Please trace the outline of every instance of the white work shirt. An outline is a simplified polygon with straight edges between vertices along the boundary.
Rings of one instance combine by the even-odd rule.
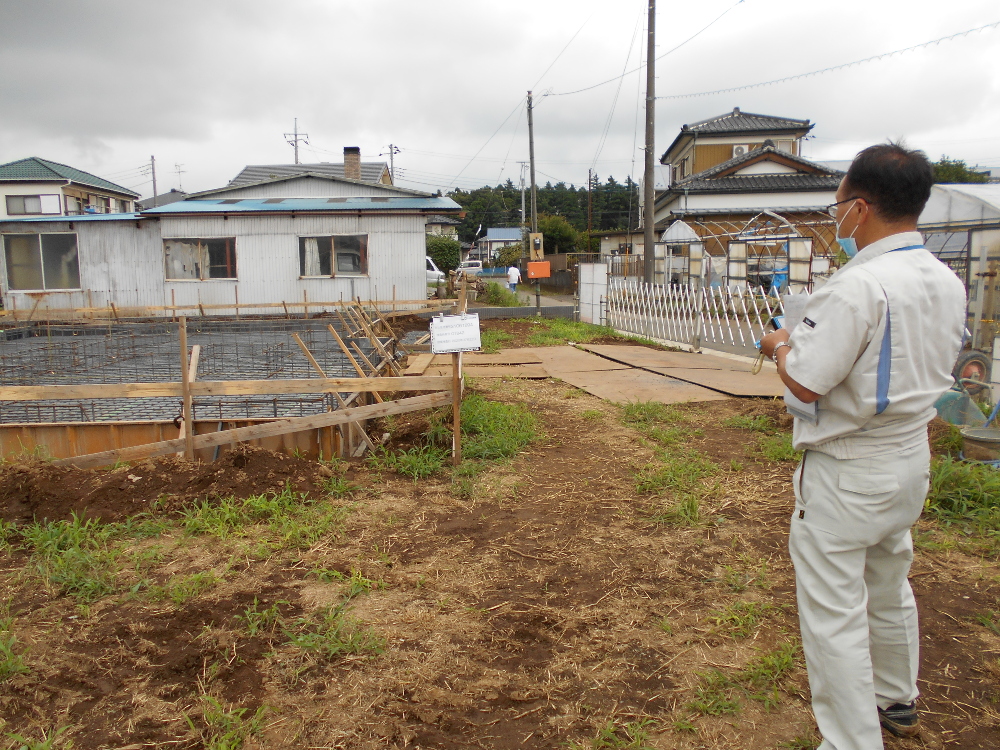
[[[514,284],[519,283],[521,276],[519,269],[515,266],[511,266],[508,271],[507,275],[509,284]]]
[[[908,232],[886,237],[864,248],[811,297],[805,308],[804,319],[792,332],[784,368],[801,385],[819,395],[817,423],[795,418],[792,442],[797,449],[818,450],[839,459],[874,457],[904,450],[927,440],[926,425],[935,415],[934,401],[953,384],[952,370],[961,347],[966,320],[966,297],[963,282],[925,248],[920,233]]]

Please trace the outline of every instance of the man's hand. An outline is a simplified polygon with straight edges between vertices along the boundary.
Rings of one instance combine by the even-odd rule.
[[[819,399],[820,395],[806,388],[793,379],[787,372],[785,368],[785,359],[790,351],[789,347],[779,347],[775,355],[775,349],[779,343],[789,341],[790,333],[785,329],[779,329],[761,338],[761,351],[768,357],[775,361],[780,378],[796,398],[806,403],[811,403]]]
[[[768,334],[761,339],[761,350],[769,359],[773,359],[774,347],[781,342],[788,342],[790,335],[786,329],[779,329]]]

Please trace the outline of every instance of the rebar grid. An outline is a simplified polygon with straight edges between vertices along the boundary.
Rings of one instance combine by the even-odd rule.
[[[66,385],[181,381],[179,324],[167,322],[117,323],[110,325],[48,325],[23,326],[0,332],[0,385]],[[359,361],[352,345],[357,345],[374,365],[382,359],[367,337],[348,338],[341,324],[329,318],[301,319],[237,320],[194,319],[187,322],[188,344],[201,346],[197,372],[198,380],[252,380],[314,378],[319,376],[291,335],[297,332],[328,377],[357,377],[357,372],[327,328],[331,323]],[[71,401],[0,402],[0,423],[172,420],[182,412],[180,398],[87,399]],[[193,414],[195,419],[253,419],[312,415],[338,406],[330,394],[285,394],[277,396],[195,398]],[[393,353],[395,344],[386,337],[382,344]]]

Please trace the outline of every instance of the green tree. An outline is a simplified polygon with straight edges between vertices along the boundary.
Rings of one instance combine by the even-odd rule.
[[[558,215],[540,215],[538,221],[538,227],[543,236],[544,249],[547,254],[572,252],[577,242],[578,232],[565,217]]]
[[[986,183],[988,179],[988,174],[972,171],[963,160],[953,160],[942,154],[941,160],[933,164],[934,179],[935,183]]]
[[[508,267],[512,265],[516,265],[524,252],[522,243],[507,245],[500,250],[496,263],[496,267]]]
[[[427,255],[431,258],[440,270],[446,273],[457,268],[461,260],[461,243],[449,237],[437,235],[427,235],[426,240]]]

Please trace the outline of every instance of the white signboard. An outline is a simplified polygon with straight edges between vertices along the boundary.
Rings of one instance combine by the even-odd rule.
[[[465,314],[454,316],[438,316],[432,317],[430,322],[431,352],[435,354],[450,353],[479,350],[481,346],[479,318],[478,314]]]

